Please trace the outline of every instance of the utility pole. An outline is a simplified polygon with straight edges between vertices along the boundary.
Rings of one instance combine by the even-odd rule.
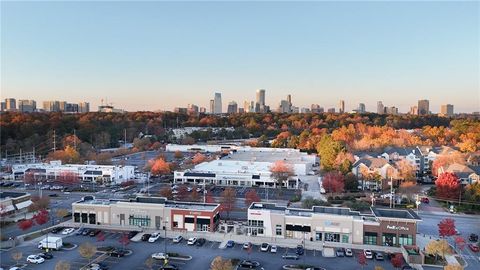
[[[126,129],[124,129],[124,148],[126,149],[127,148],[126,135]]]
[[[53,130],[53,150],[55,153],[56,149],[56,132],[57,131]]]
[[[394,207],[393,206],[393,193],[394,195],[393,190],[393,178],[391,175],[390,180],[390,208]]]
[[[22,154],[22,149],[20,148],[19,156],[19,160],[21,164],[23,163]]]
[[[33,163],[37,162],[36,161],[35,154],[35,147],[33,147]]]

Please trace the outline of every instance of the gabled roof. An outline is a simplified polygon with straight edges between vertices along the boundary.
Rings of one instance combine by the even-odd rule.
[[[460,178],[467,178],[472,174],[476,172],[471,168],[465,165],[457,163],[455,163],[450,165],[449,165],[445,171],[448,172],[455,173],[456,176]]]
[[[362,158],[358,160],[353,164],[353,167],[355,167],[361,164],[363,164],[368,167],[371,168],[381,168],[386,164],[388,164],[387,160],[383,158]]]
[[[384,153],[386,153],[389,155],[396,153],[397,153],[401,156],[406,156],[413,152],[415,152],[415,148],[413,147],[387,147],[384,149]]]

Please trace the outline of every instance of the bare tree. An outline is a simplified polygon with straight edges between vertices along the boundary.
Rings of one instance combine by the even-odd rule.
[[[70,270],[71,268],[71,266],[69,262],[61,260],[61,261],[58,262],[55,266],[55,270]]]
[[[12,259],[16,261],[16,265],[18,265],[18,262],[22,259],[23,255],[23,253],[22,252],[18,250],[14,250],[11,254]]]
[[[96,246],[95,246],[89,242],[83,242],[79,247],[79,252],[82,257],[86,258],[89,262],[90,263],[91,258],[95,255],[97,251]]]
[[[144,262],[145,265],[148,269],[152,270],[155,263],[155,260],[151,257],[150,257]]]

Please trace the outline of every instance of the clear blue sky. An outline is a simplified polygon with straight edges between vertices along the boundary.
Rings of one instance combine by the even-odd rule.
[[[289,93],[293,95],[293,103],[298,106],[309,106],[314,102],[326,107],[337,106],[338,100],[345,99],[347,110],[353,109],[360,102],[366,103],[368,110],[374,110],[377,100],[382,100],[385,105],[394,105],[405,111],[419,99],[430,98],[431,110],[437,112],[441,104],[450,103],[455,105],[455,111],[469,112],[480,110],[479,2],[463,2],[260,2],[12,2],[1,2],[1,97],[32,98],[38,101],[57,99],[75,102],[86,100],[96,107],[105,96],[116,106],[130,110],[148,110],[167,109],[192,103],[207,107],[215,91],[222,91],[224,108],[229,101],[234,100],[243,105],[244,100],[254,100],[256,88],[267,89],[267,103],[274,107]]]

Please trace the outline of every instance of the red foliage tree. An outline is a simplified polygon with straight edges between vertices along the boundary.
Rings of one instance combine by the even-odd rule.
[[[31,219],[25,219],[27,220],[23,220],[19,222],[18,223],[18,227],[23,231],[25,231],[31,228],[34,224],[33,220]]]
[[[447,219],[443,219],[438,225],[439,235],[441,237],[447,237],[452,236],[456,234],[455,222],[454,220],[450,218],[445,218]]]
[[[359,252],[357,255],[357,261],[360,265],[362,268],[363,269],[366,264],[367,266],[367,260],[365,254],[363,252]]]
[[[96,238],[98,242],[100,242],[105,241],[105,237],[106,238],[104,233],[103,232],[99,232],[101,233],[97,234]]]
[[[215,201],[211,192],[209,192],[206,194],[205,201],[207,203],[214,203]]]
[[[261,201],[260,198],[257,193],[254,189],[252,189],[247,192],[246,191],[245,198],[245,203],[247,207],[251,205],[254,202],[259,202]]]
[[[294,175],[294,171],[293,167],[289,164],[282,160],[279,160],[274,163],[270,168],[271,174],[273,179],[275,179],[277,183],[277,185],[282,186],[290,177]]]
[[[460,236],[456,236],[454,239],[455,241],[455,245],[458,249],[463,250],[465,246],[466,242],[464,238]]]
[[[35,215],[34,215],[32,219],[34,220],[36,224],[41,225],[42,225],[48,222],[49,220],[49,214],[47,210],[43,209],[42,209]]]
[[[396,253],[391,260],[392,266],[396,269],[402,267],[403,263],[403,258],[402,254],[398,253]]]
[[[122,244],[123,248],[124,250],[125,248],[130,242],[130,238],[129,240],[128,234],[124,233],[119,240],[119,243]]]
[[[170,187],[164,187],[160,190],[159,195],[166,198],[170,200],[173,199],[173,195],[172,190]]]
[[[441,174],[435,182],[436,188],[436,196],[440,198],[447,199],[455,199],[459,197],[459,192],[461,192],[461,188],[458,177],[453,173],[447,172]]]
[[[326,192],[336,193],[343,192],[344,190],[344,186],[345,184],[343,175],[339,172],[337,171],[333,171],[325,174],[322,180],[322,185]]]
[[[125,181],[120,184],[122,187],[126,187],[134,185],[136,182],[133,180],[129,180]]]
[[[200,153],[196,153],[193,158],[192,161],[193,165],[194,163],[195,165],[203,162],[207,159],[206,156]]]
[[[232,188],[228,188],[224,190],[221,195],[221,211],[227,213],[227,217],[229,217],[230,212],[233,210],[235,201],[236,201],[236,191]]]
[[[29,171],[24,174],[24,181],[25,183],[30,185],[34,185],[36,181],[36,178],[34,172]]]
[[[77,173],[71,172],[63,172],[59,175],[58,180],[59,182],[64,185],[71,185],[78,184],[80,181]]]
[[[181,201],[186,200],[189,196],[187,188],[185,185],[179,185],[177,189],[177,199]]]

